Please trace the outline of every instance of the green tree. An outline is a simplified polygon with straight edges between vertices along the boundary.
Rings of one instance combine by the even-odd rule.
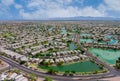
[[[120,56],[116,61],[115,66],[117,69],[120,69]]]
[[[26,63],[26,61],[20,61],[20,65],[22,65]]]
[[[17,69],[15,69],[14,72],[20,74],[21,71]]]
[[[70,74],[70,71],[65,71],[64,75],[67,76]]]
[[[53,69],[49,69],[48,72],[50,74],[55,74],[59,71]]]
[[[96,70],[92,73],[95,74],[99,73],[98,72],[98,70]]]
[[[36,81],[36,75],[34,74],[30,74],[30,77],[31,81]]]
[[[73,70],[73,71],[70,72],[74,74],[77,72]]]
[[[61,61],[60,61],[56,64],[59,66],[60,66],[65,62]]]
[[[46,76],[45,79],[45,81],[53,81],[50,77]]]
[[[24,49],[27,47],[25,46],[20,47],[23,49]]]

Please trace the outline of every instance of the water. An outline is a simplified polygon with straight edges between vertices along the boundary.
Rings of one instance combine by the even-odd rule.
[[[114,45],[118,43],[118,40],[117,39],[113,39],[111,35],[108,35],[104,37],[110,39],[110,41],[108,41],[108,43],[107,42],[101,41],[101,42],[98,42],[98,44],[109,44],[109,45]],[[97,43],[97,41],[93,40],[93,39],[80,39],[80,42],[82,42],[85,43],[86,42],[86,43],[93,43],[94,42],[94,43]],[[83,35],[87,35],[87,34],[83,34]],[[89,34],[88,35],[89,35]]]
[[[100,42],[97,44],[107,44],[107,42]]]
[[[100,58],[101,59],[106,62],[110,64],[115,64],[115,62],[118,58],[119,56],[120,58],[120,50],[117,50],[107,49],[93,48],[89,48],[89,51]]]
[[[92,36],[92,34],[81,33],[80,36]]]
[[[110,42],[109,40],[108,44],[113,45],[118,43],[118,40],[111,38],[114,36],[110,35],[108,35],[104,37],[110,39]]]
[[[64,26],[61,30],[61,34],[67,34],[67,32]]]
[[[52,32],[53,28],[49,28],[48,31],[51,32]]]
[[[80,39],[80,42],[86,43],[84,42],[88,43],[91,43],[95,40],[91,39]]]
[[[107,44],[109,44],[113,45],[118,43],[118,40],[114,39],[110,39],[112,40]]]
[[[41,66],[40,68],[45,69],[53,69],[61,72],[70,71],[83,72],[92,72],[97,70],[101,70],[98,65],[95,65],[97,64],[90,62],[92,61],[87,61],[83,62],[80,62],[72,64],[59,66],[47,66],[49,67],[45,66]]]
[[[104,37],[110,39],[112,36],[111,35],[108,35]]]
[[[69,46],[70,44],[70,50],[72,50],[76,49],[76,47],[74,43],[70,43]]]

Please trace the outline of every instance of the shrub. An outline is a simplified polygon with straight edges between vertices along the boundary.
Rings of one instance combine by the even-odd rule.
[[[26,63],[26,61],[20,61],[20,65],[22,65]]]
[[[45,79],[45,81],[53,81],[50,77],[46,76]]]

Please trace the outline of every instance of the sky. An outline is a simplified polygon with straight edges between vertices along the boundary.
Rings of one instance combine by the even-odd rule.
[[[55,18],[76,17],[80,16],[87,17],[109,17],[120,18],[120,0],[0,0],[0,20],[14,20],[18,19],[23,20],[39,20],[44,19]]]

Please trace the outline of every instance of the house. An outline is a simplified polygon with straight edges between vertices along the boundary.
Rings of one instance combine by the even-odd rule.
[[[19,76],[18,74],[15,78],[14,77],[15,81],[18,81],[19,77],[20,78],[24,76],[21,74]]]
[[[20,59],[22,61],[28,61],[28,58],[25,56],[21,56]]]
[[[5,80],[7,76],[8,75],[2,74],[1,73],[0,80],[0,81]]]
[[[14,81],[28,81],[28,78],[27,78],[23,76],[21,77],[20,77],[16,80]]]
[[[13,73],[13,74],[9,76],[9,79],[14,79],[18,74],[17,73]]]

